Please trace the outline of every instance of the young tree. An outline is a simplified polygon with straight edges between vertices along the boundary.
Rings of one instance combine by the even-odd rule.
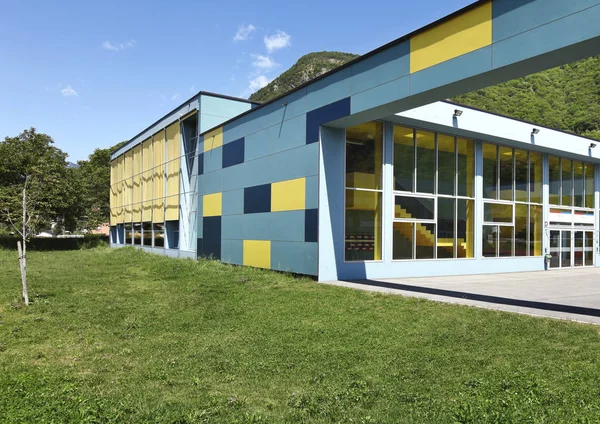
[[[28,238],[60,216],[64,216],[65,211],[74,212],[71,203],[77,202],[71,193],[77,189],[70,182],[65,160],[67,155],[54,146],[52,138],[45,134],[38,133],[32,128],[14,137],[6,137],[0,144],[0,220],[13,227],[14,231],[21,236],[22,246],[18,247],[21,267],[24,301],[28,304],[26,280],[26,246]]]

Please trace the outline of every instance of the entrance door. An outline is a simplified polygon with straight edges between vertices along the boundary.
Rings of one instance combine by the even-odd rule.
[[[557,230],[550,230],[550,251],[551,257],[550,264],[550,268],[561,268],[591,266],[594,266],[594,236],[592,231],[568,230]]]

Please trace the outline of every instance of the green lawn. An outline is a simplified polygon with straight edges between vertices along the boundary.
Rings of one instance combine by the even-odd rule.
[[[174,260],[129,249],[97,249],[67,252],[30,252],[28,263],[32,304],[26,309],[20,302],[20,284],[16,252],[0,250],[0,422],[351,422],[356,423],[403,422],[497,422],[598,422],[600,418],[600,339],[598,327],[326,286],[287,275],[205,261]]]

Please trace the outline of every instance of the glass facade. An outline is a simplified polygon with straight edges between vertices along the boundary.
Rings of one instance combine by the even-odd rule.
[[[482,237],[482,256],[489,257],[537,256],[542,256],[542,226],[543,216],[542,211],[543,159],[541,154],[483,142],[484,219]]]
[[[345,158],[345,249],[345,261],[370,261],[382,259],[382,179],[383,157],[383,124],[379,122],[371,122],[346,129]]]
[[[543,255],[544,237],[544,154],[481,141],[481,192],[482,222],[475,222],[475,180],[476,144],[474,140],[398,125],[390,125],[391,158],[384,160],[384,124],[371,122],[347,129],[345,153],[345,261],[381,261],[386,247],[391,249],[391,260],[398,261],[475,258],[475,232],[481,239],[481,251],[476,255],[485,258],[520,257],[539,257]],[[595,208],[595,166],[581,161],[548,156],[549,203],[568,208]],[[580,263],[587,264],[593,256],[586,234],[576,239],[575,248],[582,251]],[[385,163],[391,165],[391,185],[383,191]],[[391,202],[391,223],[383,222],[383,203]],[[383,227],[391,229],[391,240],[384,242]]]
[[[552,205],[579,208],[587,208],[591,209],[595,207],[595,166],[589,163],[551,156],[549,158],[549,181],[550,197],[549,202]]]
[[[394,260],[473,258],[473,236],[474,214],[473,187],[474,182],[475,148],[472,140],[399,126],[394,126],[394,160],[393,167],[394,189],[394,212],[392,254]]]

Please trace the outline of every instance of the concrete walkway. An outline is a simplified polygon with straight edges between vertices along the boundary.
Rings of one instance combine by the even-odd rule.
[[[600,268],[582,268],[535,272],[439,277],[364,280],[352,282],[342,281],[333,281],[325,283],[341,286],[365,290],[423,298],[431,300],[480,307],[524,314],[591,323],[600,325]]]

